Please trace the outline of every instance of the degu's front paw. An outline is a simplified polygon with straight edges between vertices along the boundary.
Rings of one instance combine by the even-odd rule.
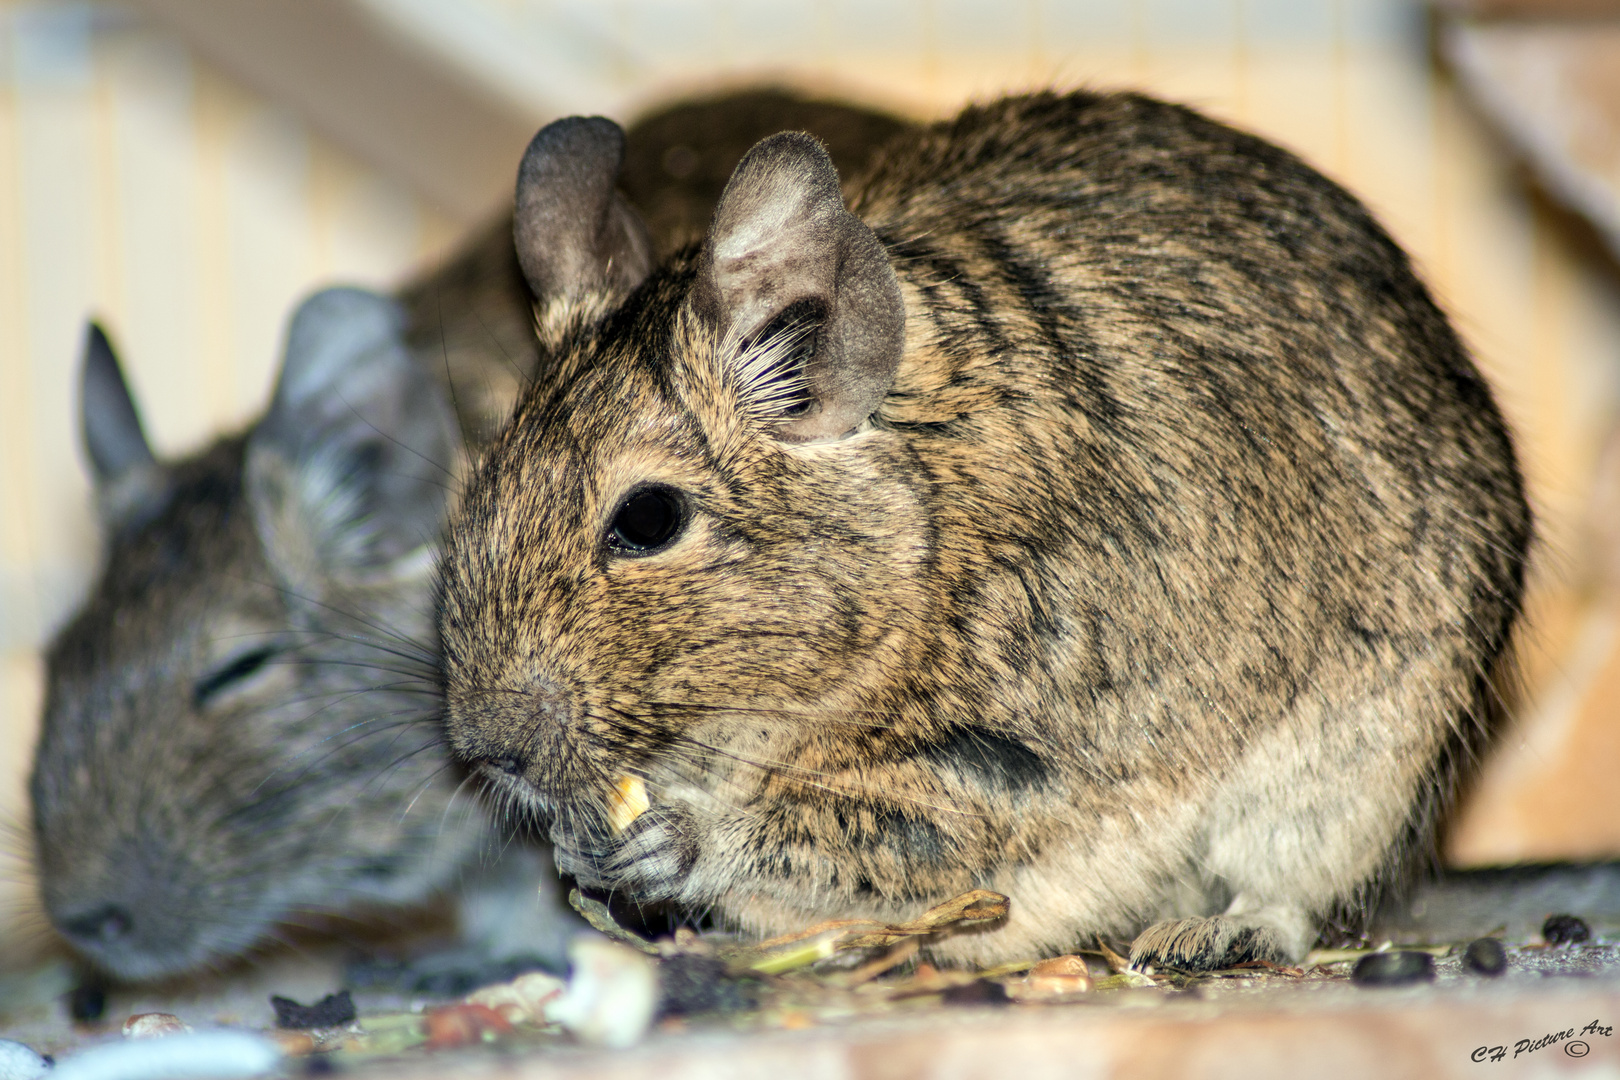
[[[1277,926],[1239,916],[1219,915],[1168,920],[1150,926],[1135,939],[1130,950],[1130,968],[1139,971],[1168,968],[1194,972],[1224,970],[1252,961],[1286,964],[1297,959],[1284,933]]]
[[[552,832],[558,869],[586,888],[623,892],[646,902],[675,897],[696,859],[697,847],[690,813],[676,805],[649,806],[640,783],[620,785],[609,798],[608,817],[609,835],[584,836],[556,826]]]

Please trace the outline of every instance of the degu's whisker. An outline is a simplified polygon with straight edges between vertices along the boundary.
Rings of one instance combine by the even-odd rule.
[[[701,751],[770,775],[783,777],[830,794],[857,799],[872,799],[877,793],[857,785],[839,782],[837,774],[824,770],[808,768],[789,761],[772,761],[751,757],[742,753],[704,741],[684,731],[666,748],[666,752],[678,752],[677,748],[695,747]],[[889,789],[881,793],[883,799],[937,812],[970,817],[982,816],[980,812],[930,801],[920,796]],[[629,714],[619,714],[628,719]]]

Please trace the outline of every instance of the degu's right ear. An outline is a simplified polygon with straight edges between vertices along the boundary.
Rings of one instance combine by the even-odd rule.
[[[87,323],[80,375],[80,430],[88,456],[101,519],[106,527],[114,527],[136,515],[140,507],[160,498],[161,472],[145,436],[137,410],[111,342],[100,325],[93,321]]]
[[[531,289],[542,304],[559,299],[573,299],[593,291],[629,292],[642,282],[653,267],[653,248],[642,222],[615,188],[624,156],[626,136],[616,123],[603,117],[572,117],[553,122],[541,130],[530,143],[520,167],[516,193],[514,236],[518,258]]]
[[[809,134],[785,132],[760,141],[740,160],[717,205],[693,291],[694,307],[723,337],[740,345],[728,358],[741,381],[750,411],[770,423],[779,437],[792,443],[840,438],[852,432],[878,408],[893,384],[904,351],[906,311],[901,288],[884,244],[868,226],[846,209],[835,167],[825,148]]]

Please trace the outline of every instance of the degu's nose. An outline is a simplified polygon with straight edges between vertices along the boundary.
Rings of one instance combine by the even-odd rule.
[[[513,779],[521,780],[531,776],[531,770],[558,741],[569,739],[573,710],[568,693],[559,683],[541,674],[530,674],[523,678],[528,687],[521,691],[482,692],[469,695],[453,711],[452,727],[460,729],[453,736],[457,751],[470,765],[496,780]]]
[[[173,848],[144,841],[131,841],[111,848],[96,868],[64,872],[45,884],[45,907],[54,926],[73,947],[101,967],[123,978],[146,978],[164,974],[205,948],[210,926],[207,876]]]
[[[518,778],[522,777],[526,770],[526,764],[523,759],[515,756],[484,757],[478,761],[479,765],[487,771],[499,773]]]

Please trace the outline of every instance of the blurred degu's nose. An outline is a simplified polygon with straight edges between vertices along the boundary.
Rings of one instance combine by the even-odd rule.
[[[211,922],[208,903],[200,891],[205,878],[187,856],[146,839],[116,846],[92,867],[70,868],[50,876],[45,893],[45,904],[52,923],[70,945],[103,968],[120,977],[145,978],[168,973],[177,958],[189,957],[201,947]]]

